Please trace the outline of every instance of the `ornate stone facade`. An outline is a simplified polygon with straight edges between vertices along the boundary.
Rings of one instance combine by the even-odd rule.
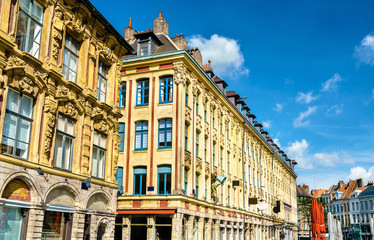
[[[2,1],[0,12],[0,107],[1,111],[0,118],[0,140],[1,144],[0,163],[0,206],[12,206],[11,211],[22,214],[22,224],[20,239],[40,239],[50,234],[53,229],[46,227],[52,219],[65,219],[58,222],[51,222],[50,226],[66,227],[63,239],[97,239],[113,239],[116,211],[117,182],[115,177],[118,161],[119,151],[118,120],[121,115],[118,109],[119,84],[120,78],[118,72],[122,65],[120,60],[122,56],[133,50],[104,18],[87,1],[73,0],[66,1],[48,0],[37,0],[29,2],[32,9],[40,9],[41,18],[39,33],[40,38],[35,38],[33,44],[22,41],[29,35],[29,28],[23,36],[17,29],[23,26],[20,16],[29,10],[21,5],[19,0]],[[99,98],[98,65],[107,67],[103,81],[109,86],[105,90],[104,97]],[[69,65],[65,59],[72,47],[68,41],[74,41],[76,45],[74,52],[76,65]],[[4,239],[13,239],[9,231]],[[24,198],[22,193],[29,193],[30,198]],[[23,133],[17,135],[15,131]]]

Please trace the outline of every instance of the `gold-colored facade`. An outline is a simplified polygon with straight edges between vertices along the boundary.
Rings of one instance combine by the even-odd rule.
[[[133,50],[114,29],[87,0],[68,0],[64,1],[50,0],[0,1],[0,82],[1,86],[0,99],[0,140],[1,144],[0,165],[0,198],[2,226],[0,230],[0,239],[113,239],[116,211],[116,199],[118,186],[115,179],[119,150],[118,119],[121,115],[117,103],[121,64],[120,57]]]
[[[118,197],[118,224],[124,226],[120,234],[116,231],[123,239],[159,239],[154,236],[161,236],[173,239],[280,239],[282,234],[286,234],[287,239],[296,239],[297,221],[296,178],[292,165],[287,163],[285,157],[271,145],[266,133],[261,134],[260,128],[256,128],[227,95],[185,50],[178,50],[146,56],[124,59],[121,82],[125,89],[122,99],[127,99],[121,109],[122,117],[119,121],[124,127],[123,135],[124,147],[121,151],[118,166],[123,169],[122,195]],[[164,124],[163,119],[171,119],[171,146],[165,147]],[[164,79],[172,79],[172,98],[165,102],[165,90],[160,84],[164,84]],[[149,101],[145,104],[141,101],[144,96],[142,81],[148,81]],[[147,124],[146,134],[138,131],[142,122]],[[169,169],[170,184],[163,171],[165,166]],[[274,213],[273,209],[280,200],[280,213]],[[218,176],[226,177],[226,181],[218,186]],[[258,199],[258,204],[249,204],[249,199]],[[137,145],[139,140],[147,145]],[[262,211],[260,205],[266,207]]]

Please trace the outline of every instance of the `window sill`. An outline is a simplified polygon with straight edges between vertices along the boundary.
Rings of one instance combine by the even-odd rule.
[[[140,108],[146,108],[150,105],[148,104],[145,104],[141,105],[135,105],[134,107],[135,109]]]
[[[3,153],[4,152],[0,153],[6,156],[10,157],[24,161],[29,161],[28,158],[22,158],[11,154]]]
[[[173,103],[173,101],[169,101],[171,102],[159,102],[158,105],[162,105],[163,106],[168,105],[172,105]]]
[[[157,151],[163,152],[164,151],[168,151],[172,150],[172,147],[168,147],[164,148],[158,148]]]
[[[143,152],[147,152],[147,149],[134,149],[134,152],[141,153]]]

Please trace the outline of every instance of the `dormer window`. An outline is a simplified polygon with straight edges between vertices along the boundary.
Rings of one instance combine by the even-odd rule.
[[[144,56],[149,55],[149,41],[144,41],[146,42],[140,42],[139,45],[139,56]]]

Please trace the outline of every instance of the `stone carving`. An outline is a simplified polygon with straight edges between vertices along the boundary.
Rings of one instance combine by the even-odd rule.
[[[174,63],[173,67],[174,73],[174,81],[177,85],[181,83],[184,85],[186,83],[187,79],[187,70],[183,63],[181,62],[176,62],[178,63]]]
[[[192,118],[191,115],[191,108],[187,106],[185,108],[185,120],[189,123],[191,123]]]
[[[68,95],[68,93],[69,89],[62,85],[58,85],[56,93],[56,96],[59,97]]]
[[[113,155],[114,161],[114,167],[116,171],[118,167],[118,165],[119,156],[120,146],[119,148],[121,139],[119,134],[115,134],[114,137],[115,141],[114,142],[114,157]],[[116,128],[116,132],[118,132],[119,128],[119,126],[117,130]],[[115,173],[117,172],[115,171],[114,171]],[[118,127],[118,124],[117,125]]]
[[[34,89],[34,82],[28,77],[25,76],[23,77],[19,80],[19,86],[21,91],[31,95],[33,93]]]
[[[65,106],[64,114],[70,117],[74,118],[77,112],[74,106],[71,102],[68,102]]]
[[[199,176],[201,174],[202,168],[202,159],[198,157],[196,157],[196,172]]]
[[[83,32],[85,28],[85,24],[83,24],[82,19],[82,18],[78,13],[74,13],[76,14],[73,14],[71,20],[70,20],[66,22],[66,26],[68,26],[75,32],[79,34],[83,33]]]
[[[207,177],[210,173],[210,166],[209,162],[205,161],[205,173]]]
[[[202,119],[200,115],[196,115],[196,128],[201,131],[202,129]]]
[[[26,65],[25,61],[16,56],[12,55],[8,58],[7,66],[6,66],[7,68],[16,67],[24,66]]]
[[[188,170],[191,169],[191,161],[192,163],[191,153],[189,151],[185,150],[184,163],[185,166]]]
[[[209,124],[208,126],[207,122],[205,122],[205,126],[204,131],[205,136],[209,136]]]
[[[217,134],[218,136],[217,130],[215,127],[213,130],[213,142],[217,142],[218,139]]]
[[[100,123],[95,124],[95,128],[102,132],[106,132],[108,130],[108,126],[107,122],[103,119],[102,119],[98,122]]]
[[[48,74],[37,70],[34,71],[34,76],[37,78],[41,79],[44,83],[45,84],[47,84],[48,78]]]
[[[63,34],[64,21],[63,20],[63,13],[61,8],[59,7],[61,6],[57,6],[55,10],[55,17],[53,21],[52,40],[53,38],[52,50],[52,54],[53,58],[57,61],[59,52],[60,46],[62,42]]]
[[[46,127],[44,135],[45,136],[44,147],[44,157],[48,159],[50,155],[51,145],[54,129],[56,122],[56,117],[57,103],[52,97],[48,96],[46,98],[45,105],[45,109],[44,109],[46,120]]]

